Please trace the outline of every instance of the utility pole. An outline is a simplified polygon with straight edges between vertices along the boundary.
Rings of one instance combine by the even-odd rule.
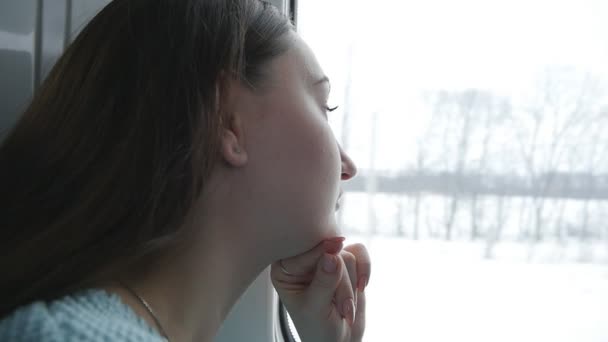
[[[347,152],[349,144],[350,122],[351,109],[352,105],[351,96],[352,70],[354,47],[354,43],[351,43],[348,49],[347,56],[345,87],[343,105],[343,114],[341,126],[341,142],[343,150]],[[344,211],[339,209],[337,219],[338,227],[343,227],[344,215]],[[343,196],[341,206],[345,207],[346,196]]]
[[[377,229],[377,220],[373,202],[377,189],[377,174],[375,165],[377,140],[377,121],[378,111],[373,111],[371,121],[371,128],[372,132],[370,148],[370,156],[369,173],[366,178],[366,190],[368,202],[368,229],[370,234],[375,234]]]

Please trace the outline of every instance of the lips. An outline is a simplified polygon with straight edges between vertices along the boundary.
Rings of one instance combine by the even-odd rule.
[[[343,194],[342,190],[339,195],[336,203],[335,208],[336,211],[340,209],[340,202]]]

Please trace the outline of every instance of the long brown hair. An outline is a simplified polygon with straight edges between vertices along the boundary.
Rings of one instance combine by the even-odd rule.
[[[8,134],[0,147],[0,318],[20,305],[36,300],[48,300],[76,289],[101,270],[164,247],[176,234],[193,202],[201,192],[218,156],[219,136],[223,123],[216,92],[223,74],[227,73],[254,87],[264,80],[267,62],[289,49],[285,35],[292,29],[289,20],[270,5],[258,0],[115,0],[107,5],[83,30],[59,60],[16,125]]]

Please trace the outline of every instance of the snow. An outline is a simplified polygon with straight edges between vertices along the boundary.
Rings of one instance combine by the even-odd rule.
[[[347,243],[362,242],[366,244],[372,257],[373,271],[367,292],[367,324],[365,341],[496,341],[608,342],[608,265],[601,263],[548,262],[537,261],[529,262],[519,257],[525,249],[517,244],[498,244],[496,258],[489,260],[481,258],[484,243],[429,241],[414,241],[399,238],[361,235],[348,237]],[[538,249],[556,249],[548,244]]]

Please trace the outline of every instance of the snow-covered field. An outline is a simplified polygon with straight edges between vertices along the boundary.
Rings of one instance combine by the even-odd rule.
[[[572,245],[565,247],[547,244],[535,246],[536,258],[531,262],[526,261],[527,246],[503,243],[496,246],[494,260],[482,259],[484,243],[428,241],[414,241],[390,237],[348,236],[347,243],[364,242],[369,248],[373,262],[373,273],[367,292],[368,300],[366,341],[430,341],[499,342],[503,341],[608,342],[608,264],[600,263],[549,262],[552,258],[542,256],[557,253],[574,253],[579,247]],[[608,247],[604,243],[585,246],[596,250],[594,256],[604,260]]]

